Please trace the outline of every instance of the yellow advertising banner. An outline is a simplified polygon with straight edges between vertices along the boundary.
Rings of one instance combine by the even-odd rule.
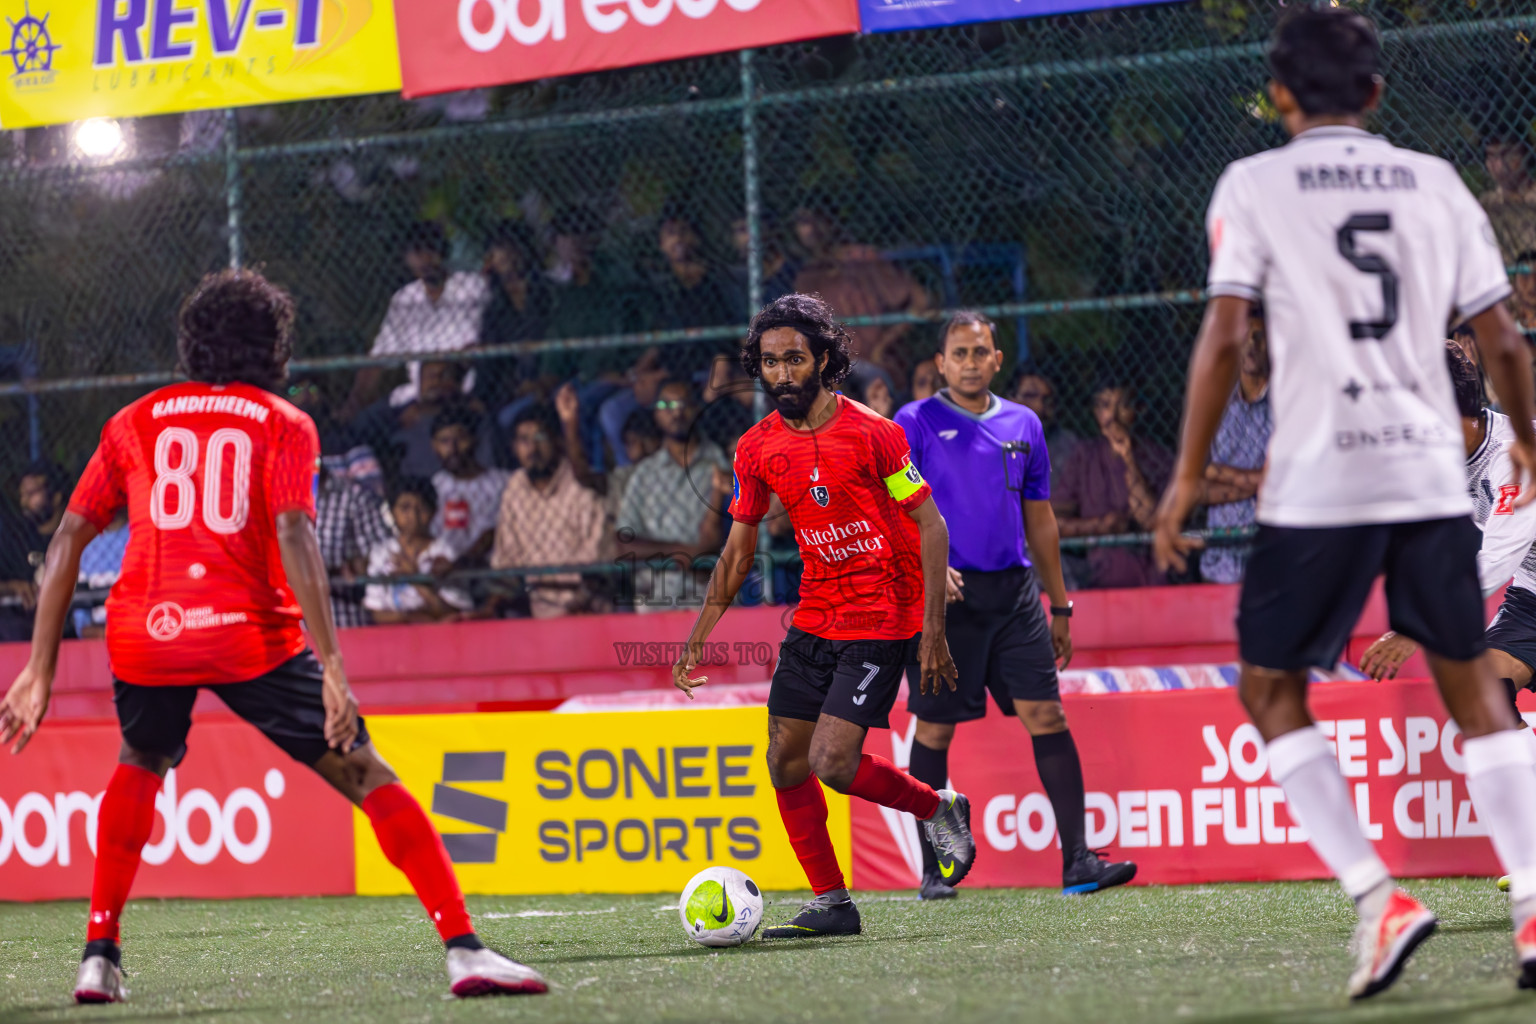
[[[694,873],[712,864],[740,868],[765,889],[799,889],[808,884],[784,833],[765,763],[766,713],[762,707],[588,714],[527,713],[369,717],[368,728],[378,749],[430,814],[448,849],[463,889],[468,893],[499,894],[679,892]],[[360,810],[355,817],[357,893],[365,895],[409,894],[407,882],[386,860]],[[849,799],[828,790],[829,828],[844,871],[852,869]]]
[[[123,117],[399,90],[401,82],[392,0],[0,0],[0,127],[17,128],[106,116]]]

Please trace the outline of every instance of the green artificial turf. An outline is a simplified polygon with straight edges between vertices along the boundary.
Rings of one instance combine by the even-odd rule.
[[[865,1022],[1222,1020],[1227,1021],[1536,1020],[1536,993],[1517,992],[1506,898],[1486,878],[1411,882],[1409,887],[1441,915],[1441,931],[1421,949],[1394,990],[1355,1008],[1341,995],[1351,963],[1346,948],[1353,910],[1335,885],[1313,883],[1134,888],[1078,898],[1040,890],[970,890],[952,902],[923,904],[904,893],[861,896],[865,933],[855,938],[763,942],[721,952],[697,947],[684,936],[676,910],[665,896],[475,897],[469,901],[486,942],[542,969],[553,984],[549,996],[455,1001],[446,992],[442,949],[413,900],[392,898],[131,902],[124,920],[130,1003],[112,1007],[74,1007],[70,995],[84,927],[83,903],[0,904],[0,1018],[2,1022],[195,1019],[206,1021],[758,1021]],[[805,894],[770,894],[769,922],[788,917]]]

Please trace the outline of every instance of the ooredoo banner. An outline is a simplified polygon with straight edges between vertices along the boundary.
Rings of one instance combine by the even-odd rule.
[[[859,0],[398,0],[394,0],[405,95],[411,96],[623,67],[859,31]]]
[[[391,0],[0,0],[0,44],[0,122],[6,129],[51,124],[102,116],[135,116],[396,90],[401,86]]]
[[[713,864],[738,867],[768,889],[804,888],[804,876],[785,835],[765,766],[766,714],[762,707],[621,713],[560,714],[546,713],[369,717],[369,729],[380,752],[431,815],[449,850],[465,892],[498,894],[598,892],[617,893],[678,891],[693,873]],[[404,877],[388,865],[360,811],[356,821],[357,893],[366,895],[408,893]],[[843,864],[850,863],[848,799],[829,792],[830,829]]]
[[[1082,759],[1087,791],[1087,844],[1139,862],[1138,884],[1324,878],[1329,875],[1307,844],[1307,836],[1289,815],[1283,791],[1270,780],[1264,745],[1230,689],[1067,697],[1064,702]],[[1427,681],[1395,684],[1335,683],[1313,686],[1310,701],[1352,791],[1360,824],[1392,870],[1402,876],[1498,874],[1499,864],[1467,792],[1459,733]],[[960,725],[949,757],[952,783],[970,797],[979,855],[967,886],[1059,886],[1061,862],[1055,817],[1036,772],[1029,741],[1018,722],[994,714],[979,722]],[[910,817],[853,800],[854,881],[861,888],[912,888],[921,872],[915,824]],[[887,751],[903,766],[910,755],[913,720],[903,712],[892,715],[893,731],[871,732],[866,750]]]
[[[311,771],[291,760],[243,721],[197,721],[183,763],[169,773],[157,799],[154,829],[134,883],[133,895],[207,898],[349,894],[354,891],[352,819],[348,803]],[[6,755],[0,778],[0,900],[38,900],[88,897],[95,859],[97,818],[104,790],[116,766],[120,737],[116,723],[47,723],[20,757]]]
[[[1173,0],[860,0],[863,31],[868,33],[937,27],[983,21],[1024,18],[1161,2],[1173,2]]]

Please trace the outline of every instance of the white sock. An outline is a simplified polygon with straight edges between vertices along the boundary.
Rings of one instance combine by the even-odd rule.
[[[1329,750],[1325,739],[1314,725],[1282,735],[1267,745],[1270,776],[1284,789],[1291,815],[1308,831],[1312,848],[1340,882],[1347,894],[1358,900],[1391,879],[1388,870],[1361,831],[1355,807],[1333,754]]]
[[[1467,786],[1479,818],[1487,828],[1498,856],[1511,878],[1510,896],[1517,905],[1536,896],[1536,757],[1530,734],[1524,731],[1505,730],[1479,737],[1463,739]]]

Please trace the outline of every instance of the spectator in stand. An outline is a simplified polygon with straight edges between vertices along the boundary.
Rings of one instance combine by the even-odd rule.
[[[739,358],[717,353],[712,359],[702,394],[703,408],[698,420],[698,431],[726,449],[755,421],[754,404],[757,391],[756,386],[741,365]]]
[[[513,569],[543,566],[594,564],[607,557],[606,544],[607,531],[602,502],[596,493],[581,483],[566,456],[562,427],[555,410],[542,404],[522,411],[512,426],[513,446],[520,468],[512,473],[501,498],[490,565],[495,569]],[[527,577],[525,585],[533,618],[551,618],[578,612],[607,610],[607,600],[600,588],[588,585],[578,573]]]
[[[452,551],[443,540],[432,536],[430,525],[437,510],[437,489],[426,480],[407,480],[397,487],[391,496],[390,507],[396,533],[370,549],[366,573],[371,577],[427,575],[438,565],[453,558]],[[402,581],[398,583],[368,583],[363,602],[374,623],[432,622],[461,618],[473,610],[473,601],[467,593],[455,587]]]
[[[1256,494],[1262,477],[1272,425],[1268,391],[1270,367],[1262,308],[1256,304],[1251,307],[1248,338],[1243,350],[1239,380],[1218,427],[1205,475],[1208,488],[1212,491],[1206,525],[1211,528],[1243,528],[1255,524]],[[1200,555],[1200,573],[1207,582],[1241,583],[1249,554],[1249,545],[1211,544]],[[1216,503],[1221,496],[1233,499]]]
[[[335,625],[340,628],[368,625],[369,618],[362,604],[365,591],[351,580],[366,573],[370,553],[377,546],[390,540],[392,535],[381,514],[381,502],[374,494],[336,472],[322,461],[317,483],[315,525],[320,551],[331,581],[331,603]]]
[[[1518,135],[1492,134],[1485,141],[1485,168],[1495,186],[1481,195],[1479,200],[1487,212],[1506,261],[1516,262],[1520,253],[1536,249],[1536,180],[1532,173],[1529,145],[1524,138]]]
[[[481,344],[498,345],[547,338],[553,299],[548,281],[544,276],[532,231],[523,223],[509,221],[496,226],[489,239],[484,269],[490,293],[480,329]],[[485,360],[480,363],[477,390],[490,408],[500,409],[527,396],[536,385],[538,357],[530,355]]]
[[[657,232],[657,249],[665,264],[650,289],[658,306],[648,326],[654,329],[671,330],[735,323],[745,314],[735,303],[731,283],[724,273],[712,267],[705,254],[699,232],[688,218],[674,212],[663,219]],[[616,465],[625,465],[622,430],[631,413],[655,401],[654,387],[668,375],[661,365],[660,354],[653,347],[631,371],[625,387],[615,391],[601,402],[598,420]],[[707,363],[714,343],[674,342],[668,346],[667,361],[674,365],[697,366]]]
[[[712,550],[704,531],[707,519],[718,519],[708,504],[716,469],[729,468],[721,448],[693,430],[699,404],[691,381],[672,379],[661,385],[655,407],[655,420],[664,440],[661,448],[638,464],[625,490],[617,522],[621,553],[652,563],[651,569],[640,568],[636,575],[637,611],[666,611],[680,604],[696,603],[700,593],[692,565],[693,559]]]
[[[1071,455],[1062,471],[1059,489],[1052,489],[1052,501],[1063,537],[1102,536],[1150,530],[1158,500],[1173,468],[1172,456],[1158,444],[1138,437],[1134,429],[1138,410],[1134,389],[1121,381],[1105,381],[1094,389],[1091,406],[1101,436],[1082,442]],[[1163,583],[1163,575],[1154,568],[1149,551],[1139,547],[1093,547],[1087,556],[1088,577],[1082,585],[1094,587],[1133,587]]]
[[[352,445],[352,430],[334,416],[321,383],[313,377],[306,376],[289,381],[285,394],[292,404],[310,416],[314,422],[320,439],[322,455],[335,455],[346,451]]]
[[[657,247],[664,262],[664,270],[654,284],[659,304],[655,325],[662,330],[736,323],[745,315],[745,309],[735,301],[734,290],[727,274],[711,265],[698,230],[688,218],[680,214],[672,214],[663,219],[658,229]]]
[[[1519,252],[1515,258],[1515,267],[1511,277],[1513,291],[1509,301],[1511,314],[1521,328],[1528,332],[1536,331],[1536,249]],[[1480,362],[1474,359],[1475,363],[1480,366]]]
[[[405,243],[404,260],[414,279],[394,294],[370,353],[375,356],[427,353],[462,350],[478,344],[483,312],[491,297],[485,276],[470,272],[450,272],[446,264],[449,246],[443,228],[434,222],[420,222],[413,227]],[[385,371],[380,366],[360,369],[342,415],[348,421],[376,398]],[[413,361],[408,364],[409,381],[390,392],[389,404],[398,408],[419,397],[421,364]],[[465,392],[473,386],[473,372],[463,382]]]
[[[494,435],[482,404],[474,399],[463,399],[461,385],[466,371],[462,362],[428,361],[422,364],[420,395],[415,400],[397,409],[381,402],[357,419],[355,426],[357,439],[378,445],[390,479],[411,478],[429,478],[443,467],[432,443],[432,427],[436,417],[447,408],[460,408],[476,414],[478,424],[475,453],[482,465],[495,463]]]
[[[856,366],[849,376],[843,387],[845,395],[859,402],[886,419],[892,419],[898,407],[894,388],[889,373],[878,367],[864,364]]]
[[[911,401],[919,401],[932,396],[938,392],[943,382],[935,359],[931,357],[917,364],[912,373],[912,394]]]
[[[79,585],[93,591],[106,591],[114,585],[119,577],[129,535],[126,510],[121,510],[105,530],[91,540],[82,551],[78,581]],[[86,639],[105,636],[106,606],[104,601],[85,607],[77,606],[72,609],[72,620],[76,637]]]
[[[900,312],[921,313],[931,308],[929,296],[913,277],[886,259],[872,246],[847,243],[843,237],[843,230],[826,203],[813,203],[797,211],[793,225],[795,236],[808,258],[795,279],[794,292],[819,295],[834,308],[840,319]],[[889,372],[894,390],[903,390],[908,379],[906,353],[900,350],[900,342],[907,338],[912,325],[904,323],[882,326],[848,327],[855,357]]]
[[[606,475],[605,511],[610,527],[615,529],[622,501],[628,485],[637,465],[660,449],[662,442],[661,434],[651,409],[637,409],[626,422],[623,435],[623,443],[629,463],[615,468]]]
[[[1044,374],[1027,367],[1022,367],[1016,373],[1007,395],[1009,399],[1034,411],[1042,423],[1052,470],[1051,488],[1053,494],[1059,490],[1060,472],[1083,439],[1073,431],[1061,425],[1058,418],[1055,385]]]
[[[0,610],[0,640],[30,640],[39,577],[48,545],[63,516],[69,485],[67,475],[56,463],[40,460],[27,465],[18,481],[19,515],[0,518],[0,594],[10,599]]]
[[[483,418],[463,405],[443,409],[432,421],[432,444],[443,468],[431,477],[437,495],[436,513],[431,523],[431,534],[448,554],[434,562],[434,571],[442,575],[453,569],[483,568],[494,543],[497,514],[509,474],[505,469],[484,466],[475,454]]]
[[[1016,370],[1007,394],[1008,399],[1030,408],[1042,422],[1051,469],[1050,487],[1053,497],[1061,493],[1061,474],[1070,457],[1083,439],[1075,432],[1061,425],[1058,418],[1055,386],[1047,377],[1025,364]],[[1065,581],[1069,590],[1080,589],[1089,576],[1088,560],[1081,554],[1062,550],[1062,564]]]
[[[777,222],[771,215],[764,213],[760,219],[760,241],[762,260],[762,288],[761,303],[765,304],[793,291],[799,267],[785,255]],[[732,309],[736,311],[733,320],[747,318],[755,311],[750,308],[748,265],[750,254],[750,235],[746,217],[737,217],[731,224],[731,241],[737,260],[730,272],[733,284]]]

